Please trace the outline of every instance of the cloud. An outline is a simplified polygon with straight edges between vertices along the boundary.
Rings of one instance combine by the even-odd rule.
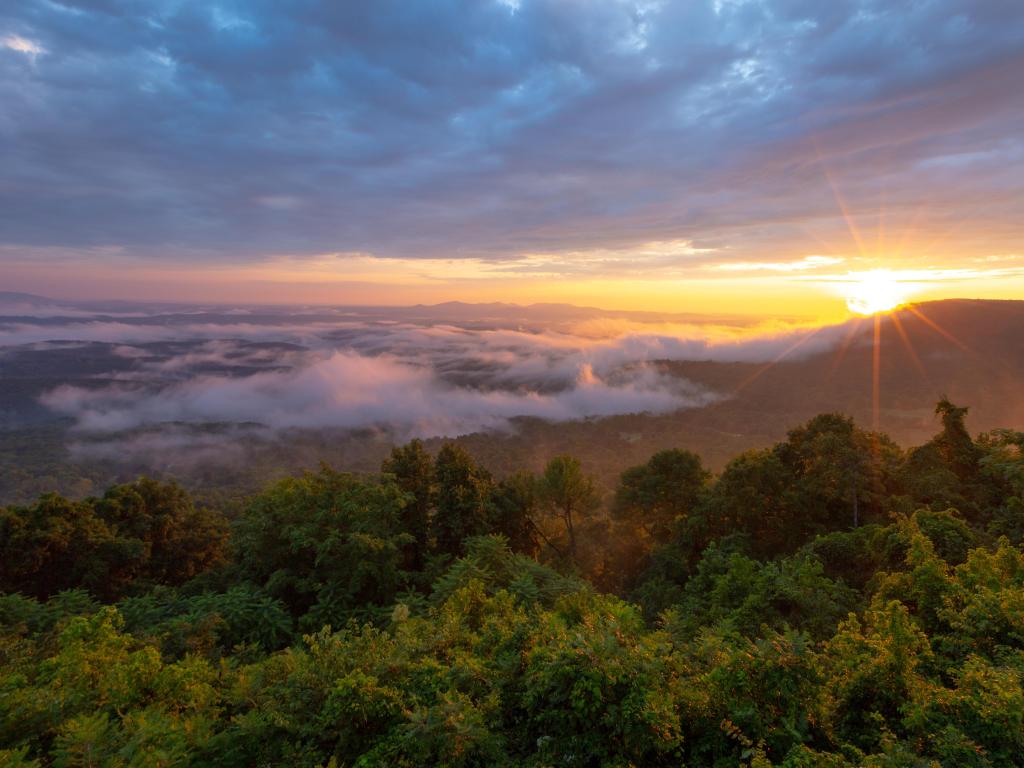
[[[10,346],[55,340],[78,341],[150,341],[176,338],[180,334],[173,329],[162,327],[139,325],[117,322],[89,321],[64,325],[27,323],[21,322],[0,324],[0,346]]]
[[[503,427],[511,417],[532,416],[558,421],[624,413],[661,412],[705,404],[717,398],[684,381],[673,380],[646,367],[629,372],[612,383],[597,377],[589,366],[582,366],[572,387],[556,393],[489,391],[443,385],[430,371],[389,358],[337,352],[306,367],[284,373],[259,373],[248,377],[201,376],[153,393],[144,387],[114,386],[96,390],[64,385],[46,394],[41,401],[56,412],[77,417],[80,428],[90,431],[118,431],[161,422],[254,422],[274,428],[387,427],[413,436],[452,435]]]
[[[33,59],[37,56],[47,52],[40,45],[17,34],[8,34],[0,38],[0,45],[14,51],[27,55]]]
[[[71,341],[128,342],[140,343],[187,338],[196,339],[241,338],[267,340],[312,340],[321,332],[337,329],[344,322],[303,322],[299,319],[289,323],[204,322],[190,322],[180,316],[169,322],[160,322],[149,316],[140,316],[139,321],[94,319],[96,315],[85,314],[82,319],[74,322],[30,322],[23,320],[11,321],[0,316],[0,347],[56,340]],[[48,316],[47,320],[56,319]]]
[[[106,434],[72,441],[68,446],[71,455],[78,459],[106,461],[121,466],[134,462],[172,474],[187,473],[206,470],[211,467],[240,466],[245,460],[255,443],[268,437],[266,429],[234,425],[215,429],[162,424],[154,430],[129,432],[112,437]]]
[[[889,228],[908,229],[924,209],[924,225],[942,228],[948,253],[1007,253],[1018,243],[1022,195],[1019,73],[1024,59],[1024,7],[1005,0],[946,0],[899,5],[879,0],[720,2],[712,0],[477,1],[429,2],[180,3],[163,0],[95,3],[26,0],[0,7],[5,49],[0,50],[0,142],[5,148],[0,230],[10,248],[95,249],[105,263],[127,258],[231,264],[345,251],[406,258],[478,258],[498,264],[530,253],[552,256],[513,267],[574,275],[602,261],[601,249],[627,254],[647,242],[691,242],[734,261],[780,263],[779,249],[817,250],[820,239],[855,252],[832,187],[841,190],[851,216],[876,220],[880,205],[893,213]],[[651,269],[678,269],[678,262],[652,260]]]
[[[798,260],[783,262],[727,262],[715,265],[715,269],[732,272],[754,272],[761,271],[784,272],[804,272],[834,266],[842,263],[845,259],[834,257],[811,255]]]
[[[142,337],[126,345],[132,323],[114,324],[107,352],[115,362],[108,371],[93,365],[93,378],[60,384],[41,395],[40,401],[58,415],[73,417],[83,432],[118,432],[168,423],[205,424],[258,424],[271,429],[374,428],[405,436],[453,435],[505,427],[518,416],[560,421],[634,413],[659,413],[708,405],[723,396],[663,371],[659,361],[702,360],[757,363],[815,354],[832,348],[847,332],[846,326],[765,331],[605,318],[598,311],[562,310],[573,317],[523,330],[513,306],[498,306],[489,320],[441,321],[445,308],[422,308],[418,322],[375,313],[346,312],[333,323],[282,313],[259,323],[237,324],[235,314],[223,313],[220,322],[190,323],[193,313],[179,309],[174,323],[165,315],[137,319]],[[33,341],[53,332],[64,339],[68,326],[38,326],[32,333]],[[110,324],[84,324],[91,332],[110,331]],[[447,310],[472,316],[472,306]],[[153,330],[157,340],[145,338]]]

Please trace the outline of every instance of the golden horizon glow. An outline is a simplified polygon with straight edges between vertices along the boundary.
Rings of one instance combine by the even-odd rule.
[[[239,266],[210,263],[167,264],[116,251],[37,252],[27,248],[17,255],[0,250],[4,288],[64,298],[125,299],[187,302],[406,306],[450,301],[531,303],[558,302],[617,310],[800,319],[824,324],[889,310],[909,300],[920,302],[952,298],[1007,299],[1024,297],[1024,254],[962,257],[959,263],[930,254],[926,258],[897,248],[860,255],[830,251],[834,256],[794,253],[765,262],[717,260],[680,242],[646,244],[641,248],[524,257],[495,263],[481,258],[449,259],[382,258],[371,254],[341,253],[309,257],[281,256]],[[664,255],[683,252],[679,258]]]

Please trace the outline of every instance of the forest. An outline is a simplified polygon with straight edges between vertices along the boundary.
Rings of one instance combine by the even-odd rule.
[[[608,766],[831,766],[1016,766],[1024,760],[1024,432],[997,429],[972,437],[964,408],[943,399],[936,407],[936,435],[910,450],[838,413],[818,415],[770,448],[739,454],[716,476],[689,450],[664,449],[612,480],[588,476],[573,456],[556,456],[541,471],[492,476],[462,447],[449,443],[432,452],[418,440],[394,449],[377,473],[345,474],[326,467],[272,483],[237,506],[198,503],[175,482],[142,478],[77,502],[50,492],[31,503],[0,508],[0,766]]]

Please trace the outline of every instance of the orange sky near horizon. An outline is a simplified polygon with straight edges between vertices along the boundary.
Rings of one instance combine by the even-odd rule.
[[[255,304],[403,305],[440,303],[445,301],[530,303],[557,302],[619,310],[781,317],[829,323],[849,316],[849,299],[859,291],[878,292],[869,277],[866,290],[863,277],[879,273],[900,301],[925,301],[951,298],[1024,299],[1024,265],[1019,258],[974,263],[967,267],[929,268],[889,265],[882,259],[835,259],[817,256],[765,264],[713,263],[691,268],[628,269],[628,253],[614,266],[612,274],[571,274],[564,260],[546,269],[539,256],[496,262],[468,259],[386,259],[346,254],[307,258],[282,258],[230,266],[223,264],[164,264],[120,258],[94,262],[84,271],[72,258],[64,271],[28,260],[7,264],[4,288],[70,299],[110,299]],[[593,259],[578,259],[582,265],[593,264]]]

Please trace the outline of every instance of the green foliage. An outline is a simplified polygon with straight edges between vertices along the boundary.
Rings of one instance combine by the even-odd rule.
[[[965,560],[969,551],[979,544],[979,537],[959,515],[955,510],[938,511],[929,509],[922,509],[914,513],[914,519],[921,532],[932,542],[937,555],[950,564],[957,565]]]
[[[24,646],[5,655],[0,684],[0,747],[20,745],[20,757],[52,755],[55,765],[181,765],[189,756],[203,751],[221,712],[217,670],[194,656],[166,665],[154,647],[140,643],[122,631],[122,619],[114,608],[106,608],[90,616],[72,618],[51,644],[33,650]]]
[[[896,601],[876,601],[865,613],[862,619],[852,616],[841,624],[835,636],[825,643],[821,660],[822,685],[815,710],[830,738],[841,743],[849,743],[865,751],[879,749],[885,733],[903,731],[902,714],[910,704],[919,704],[938,695],[938,686],[923,674],[922,666],[930,660],[931,650],[927,637],[915,623],[904,605]]]
[[[708,629],[677,651],[684,683],[680,687],[686,729],[684,739],[694,765],[735,765],[740,760],[760,760],[766,766],[767,755],[785,755],[803,744],[821,739],[822,735],[812,722],[808,705],[814,698],[820,684],[819,667],[813,644],[802,634],[792,631],[783,633],[769,632],[755,640],[724,636]]]
[[[691,639],[704,627],[713,627],[727,634],[737,633],[750,638],[757,638],[766,627],[780,631],[796,625],[818,639],[831,635],[840,619],[857,606],[857,595],[852,589],[825,576],[821,562],[814,557],[802,555],[762,564],[740,553],[713,545],[706,550],[694,576],[687,583],[677,605],[663,615],[665,628],[681,639]]]
[[[12,750],[4,749],[0,749],[0,766],[7,768],[40,768],[41,764],[39,760],[32,759],[28,757],[29,747],[22,747]]]
[[[197,508],[183,488],[174,483],[163,483],[147,478],[142,478],[135,482],[110,488],[94,505],[98,516],[119,535],[143,542],[145,549],[145,569],[134,578],[161,584],[181,584],[222,561],[228,525],[223,517],[203,508]]]
[[[907,454],[835,413],[817,417],[772,448],[739,456],[712,482],[694,455],[669,450],[624,473],[610,509],[602,509],[596,485],[573,457],[556,457],[540,476],[520,472],[496,483],[461,449],[445,445],[434,461],[417,441],[392,452],[378,477],[356,477],[327,469],[274,483],[243,506],[225,549],[223,517],[196,507],[178,486],[141,480],[79,503],[51,495],[0,514],[0,766],[409,766],[673,766],[750,767],[1018,766],[1024,753],[1024,478],[1020,432],[992,432],[974,442],[963,424],[967,410],[942,402],[940,435]],[[599,590],[634,587],[635,605]]]
[[[144,547],[141,541],[120,537],[96,515],[92,505],[84,502],[72,502],[50,493],[31,506],[6,508],[0,514],[0,587],[7,592],[21,592],[40,598],[81,585],[98,592],[108,592],[111,582],[124,582],[123,572],[137,567],[144,557]]]
[[[557,456],[548,463],[540,479],[540,497],[548,514],[558,520],[563,527],[568,541],[568,556],[575,563],[578,553],[577,529],[580,519],[592,515],[600,503],[600,498],[592,478],[584,474],[578,460],[569,456]]]
[[[747,453],[730,462],[709,495],[707,503],[701,513],[705,540],[742,532],[749,535],[753,552],[762,557],[790,552],[816,535],[881,521],[885,516],[885,504],[895,486],[900,457],[899,449],[885,437],[860,430],[848,418],[835,414],[824,414],[790,433],[787,440],[768,450]]]
[[[962,481],[968,481],[974,478],[978,472],[981,452],[972,439],[965,425],[965,420],[969,408],[956,406],[944,397],[936,406],[935,413],[941,417],[942,430],[932,441],[946,466]]]
[[[673,449],[658,452],[646,464],[626,470],[622,475],[612,509],[613,516],[643,530],[648,536],[662,540],[667,537],[678,520],[686,517],[695,509],[711,475],[704,469],[699,457],[687,451]]]
[[[392,475],[401,490],[410,496],[400,515],[401,529],[414,538],[403,550],[403,568],[412,571],[421,570],[425,564],[429,546],[431,507],[434,490],[434,470],[433,463],[422,442],[417,439],[404,446],[394,448],[381,467],[382,473]]]
[[[514,553],[509,547],[507,541],[498,535],[469,539],[466,543],[467,554],[458,560],[433,584],[431,600],[437,605],[474,582],[483,586],[490,595],[499,590],[507,591],[524,605],[550,607],[559,597],[587,589],[586,584],[578,579],[560,574],[528,557]]]
[[[991,503],[988,531],[997,536],[1007,536],[1014,544],[1024,543],[1024,433],[1010,430],[996,430],[989,434],[982,436],[978,443],[981,454],[979,461],[982,487],[988,490]]]
[[[243,578],[261,587],[270,596],[281,601],[306,628],[318,628],[326,624],[343,625],[352,617],[372,618],[378,616],[381,608],[390,605],[407,580],[401,568],[404,548],[414,538],[400,528],[401,514],[409,498],[391,481],[365,481],[324,468],[317,472],[281,481],[253,499],[245,514],[236,522],[232,541],[234,556]]]
[[[961,654],[978,653],[992,660],[1012,663],[1019,669],[1024,670],[1024,656],[1020,653],[1024,645],[1024,552],[1003,539],[994,551],[979,548],[971,551],[964,563],[956,568],[940,611],[940,617],[949,627],[951,639]]]
[[[87,591],[79,589],[59,593],[43,603],[33,598],[28,598],[18,594],[0,595],[0,626],[7,630],[21,634],[37,634],[49,632],[70,617],[94,613],[100,606]]]
[[[536,741],[540,764],[576,766],[603,765],[674,765],[680,763],[683,725],[674,699],[671,646],[666,635],[644,632],[642,618],[632,607],[609,598],[579,595],[565,598],[554,613],[544,616],[526,650],[522,699],[528,732]]]
[[[541,514],[542,499],[540,483],[533,473],[520,471],[499,482],[494,488],[492,493],[490,518],[493,531],[505,537],[514,551],[536,557],[540,551],[540,539],[537,521]]]
[[[905,542],[897,536],[891,526],[870,525],[847,531],[839,531],[820,535],[805,544],[801,551],[814,556],[823,564],[826,575],[835,580],[841,581],[859,591],[865,590],[877,572],[898,567],[905,557]]]
[[[143,596],[128,598],[118,603],[118,609],[125,619],[126,627],[134,634],[147,637],[159,643],[166,656],[179,657],[189,652],[227,654],[239,646],[252,646],[269,652],[287,645],[293,638],[293,620],[284,604],[251,585],[239,585],[221,593],[203,593],[189,597],[169,589],[159,589]]]
[[[134,483],[112,487],[102,498],[73,502],[51,493],[42,497],[33,506],[0,508],[0,591],[20,592],[43,599],[63,590],[84,587],[97,596],[112,599],[124,594],[131,584],[178,584],[223,561],[227,525],[221,515],[195,507],[180,486],[142,478]]]
[[[435,461],[434,476],[434,513],[433,524],[436,547],[440,553],[450,556],[458,556],[463,552],[462,543],[466,538],[487,533],[488,529],[488,502],[492,482],[489,473],[478,465],[465,449],[448,442],[440,450]]]

